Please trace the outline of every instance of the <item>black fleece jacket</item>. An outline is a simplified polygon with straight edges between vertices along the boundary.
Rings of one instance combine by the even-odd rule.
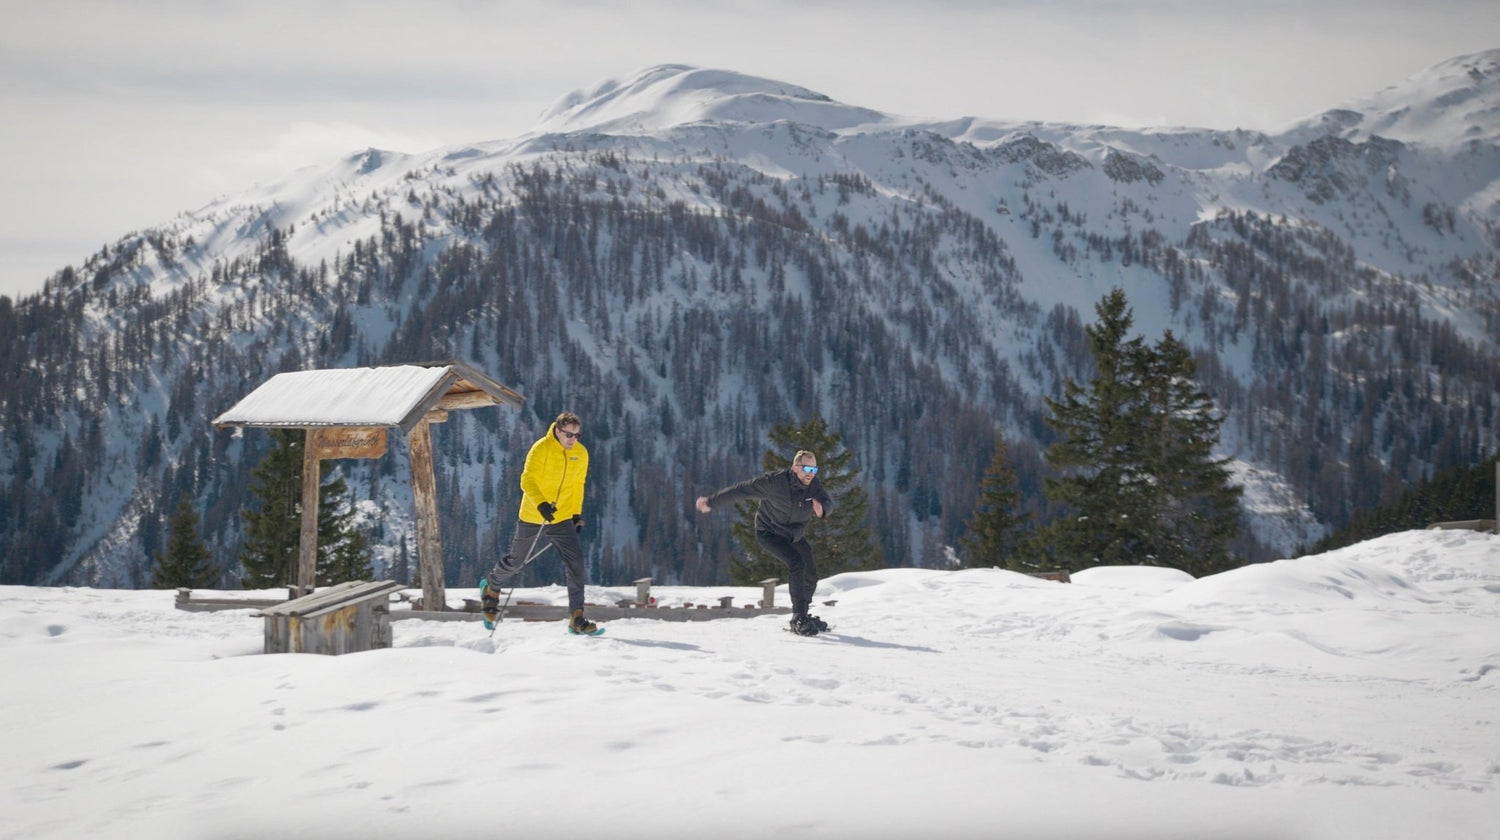
[[[710,507],[753,499],[760,501],[755,520],[755,530],[769,532],[794,541],[802,538],[807,524],[814,516],[811,502],[815,499],[821,504],[825,518],[831,511],[834,503],[816,476],[809,485],[803,486],[791,467],[752,478],[718,491],[706,498]]]

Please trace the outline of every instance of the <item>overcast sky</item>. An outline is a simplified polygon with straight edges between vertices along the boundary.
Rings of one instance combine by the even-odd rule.
[[[802,85],[846,103],[911,117],[980,116],[1001,119],[1270,129],[1380,89],[1445,59],[1500,46],[1500,1],[1460,0],[924,0],[717,2],[713,0],[524,0],[515,3],[484,0],[133,0],[0,0],[0,294],[33,293],[48,276],[118,238],[257,183],[370,146],[405,151],[515,136],[530,129],[543,109],[570,91],[660,63],[684,63],[737,71]]]

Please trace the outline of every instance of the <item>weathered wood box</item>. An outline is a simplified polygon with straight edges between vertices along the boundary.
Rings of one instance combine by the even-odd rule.
[[[404,587],[393,581],[368,582],[350,581],[261,610],[255,614],[264,617],[265,653],[312,653],[333,655],[392,647],[389,609],[389,594]]]

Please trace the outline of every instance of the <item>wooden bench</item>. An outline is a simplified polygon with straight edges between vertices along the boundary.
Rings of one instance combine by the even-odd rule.
[[[1490,519],[1471,520],[1435,523],[1428,526],[1427,530],[1470,530],[1484,532],[1500,533],[1497,529],[1496,520]]]
[[[1026,573],[1030,576],[1041,579],[1069,583],[1071,582],[1070,572],[1063,570],[1054,570],[1052,571],[1032,572]]]
[[[749,618],[764,615],[790,614],[790,608],[775,606],[774,599],[778,578],[762,580],[762,598],[758,603],[737,609],[733,605],[734,596],[717,596],[718,606],[691,603],[672,608],[658,607],[651,595],[652,577],[635,579],[636,595],[635,600],[623,599],[612,605],[586,604],[586,614],[589,618],[605,621],[634,618],[680,621],[698,621],[722,618]],[[502,613],[502,620],[543,621],[567,620],[571,614],[567,607],[524,602],[508,603]],[[442,621],[479,619],[480,602],[466,598],[464,609],[444,612],[398,611],[391,616],[392,620],[420,619]],[[831,607],[834,601],[826,601]]]
[[[366,582],[349,581],[260,610],[256,615],[264,617],[265,653],[312,653],[332,655],[392,647],[389,610],[389,594],[405,587],[393,581]]]

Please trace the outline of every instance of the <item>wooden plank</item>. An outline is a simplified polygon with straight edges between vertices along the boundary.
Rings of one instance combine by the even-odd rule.
[[[524,404],[525,398],[517,392],[501,384],[487,375],[464,362],[456,360],[449,360],[444,362],[459,378],[450,390],[462,392],[472,389],[478,389],[489,393],[499,403],[520,407]]]
[[[448,410],[461,410],[492,406],[500,404],[498,400],[485,392],[476,390],[463,392],[450,392],[442,397],[437,404],[438,408]]]
[[[283,602],[263,610],[262,614],[311,615],[318,611],[350,601],[384,595],[405,588],[402,584],[392,581],[369,582],[359,581],[347,581],[328,587],[309,595]]]
[[[763,589],[762,599],[759,606],[763,608],[770,608],[774,607],[774,603],[775,591],[779,582],[779,578],[768,578],[760,582]]]
[[[236,599],[226,598],[220,599],[190,598],[177,601],[176,608],[180,610],[200,612],[205,611],[220,611],[234,609],[249,609],[260,610],[282,604],[284,600],[254,599]]]
[[[1067,583],[1071,582],[1070,573],[1065,570],[1055,570],[1051,571],[1036,572],[1026,573],[1030,576],[1041,579]]]
[[[320,463],[315,453],[315,429],[307,429],[305,433],[304,458],[302,477],[302,508],[299,557],[296,584],[303,593],[312,593],[316,583],[317,529],[320,482]]]
[[[630,608],[590,605],[585,610],[586,617],[594,620],[607,621],[626,619],[646,619],[681,622],[752,618],[769,615],[787,615],[791,613],[790,607],[761,608],[757,607],[726,608],[716,607],[702,609],[692,608]],[[509,621],[563,621],[571,617],[567,606],[535,605],[512,606],[503,611],[502,624]],[[478,621],[482,616],[478,611],[454,610],[443,612],[398,609],[390,612],[390,620]]]
[[[1429,525],[1427,530],[1470,530],[1482,532],[1493,532],[1496,526],[1496,520],[1477,519],[1473,520],[1442,522]]]
[[[436,497],[436,487],[431,445],[430,422],[425,416],[408,435],[418,538],[418,559],[422,577],[423,603],[437,610],[442,609],[446,599],[440,530]]]

